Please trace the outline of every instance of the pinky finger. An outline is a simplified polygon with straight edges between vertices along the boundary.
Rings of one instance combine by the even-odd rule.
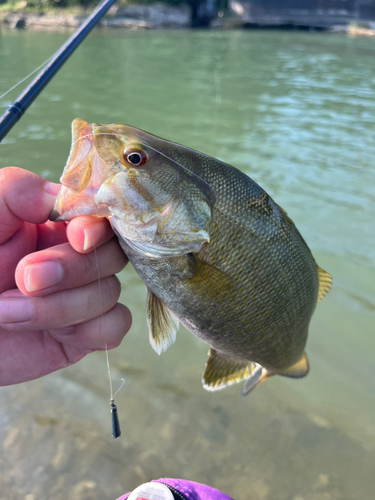
[[[92,320],[59,330],[49,330],[49,333],[61,344],[68,362],[70,364],[74,363],[84,356],[84,355],[97,350],[104,350],[106,345],[108,349],[112,349],[120,345],[123,338],[130,328],[132,321],[131,314],[128,308],[122,304],[117,303],[112,309],[103,315]]]

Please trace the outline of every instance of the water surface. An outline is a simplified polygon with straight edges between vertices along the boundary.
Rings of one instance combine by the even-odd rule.
[[[126,384],[116,398],[124,434],[116,442],[110,437],[109,396],[104,353],[95,353],[72,367],[36,381],[0,390],[0,441],[4,444],[0,459],[0,499],[111,499],[147,480],[163,476],[182,477],[211,484],[238,500],[368,500],[373,497],[375,452],[375,327],[375,124],[375,40],[296,32],[98,31],[91,34],[0,146],[0,166],[17,165],[57,182],[70,148],[70,122],[77,117],[101,123],[127,123],[202,151],[237,166],[265,188],[296,223],[321,267],[333,274],[335,287],[318,307],[311,324],[307,350],[312,368],[308,378],[298,381],[276,376],[246,398],[239,398],[240,385],[215,393],[204,392],[200,383],[208,348],[186,331],[180,331],[176,344],[159,358],[149,346],[145,314],[145,288],[130,266],[120,276],[123,286],[122,301],[132,309],[135,323],[121,346],[110,354],[115,384],[124,376]],[[0,94],[51,55],[68,37],[63,33],[2,30],[0,34]],[[4,110],[17,93],[0,101],[0,110]]]

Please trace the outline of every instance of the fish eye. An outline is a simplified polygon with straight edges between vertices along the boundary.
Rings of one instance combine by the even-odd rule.
[[[142,166],[146,164],[148,160],[148,157],[145,151],[136,149],[131,149],[133,150],[128,150],[124,152],[124,158],[126,162],[133,166],[137,167]]]

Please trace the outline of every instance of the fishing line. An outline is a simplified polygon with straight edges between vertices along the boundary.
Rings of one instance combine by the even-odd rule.
[[[212,120],[213,120],[212,127],[212,133],[214,140],[217,136],[217,132],[218,116],[221,106],[222,102],[222,90],[220,72],[221,67],[222,57],[220,50],[221,45],[219,43],[219,50],[216,51],[215,58],[216,62],[213,71],[213,76],[215,92],[215,97],[213,113]],[[222,32],[216,34],[216,36],[220,41],[222,38]]]
[[[122,388],[125,383],[125,379],[123,378],[121,378],[122,383],[121,384],[120,386],[116,391],[113,396],[113,399],[117,394]]]
[[[110,391],[110,406],[112,418],[112,437],[117,438],[121,435],[121,431],[117,412],[117,408],[114,402],[114,396],[120,391],[126,381],[122,378],[122,383],[114,395],[113,392],[112,381],[109,358],[108,349],[104,333],[102,329],[102,325],[104,317],[103,310],[103,306],[101,290],[101,281],[97,255],[96,246],[94,242],[94,252],[97,272],[98,278],[99,296],[99,300],[101,315],[100,328],[99,328],[105,348],[106,362],[109,381]]]
[[[214,73],[215,93],[215,115],[217,110],[217,109],[221,104],[222,99],[221,86],[221,80],[218,68],[215,68]]]
[[[214,139],[217,137],[217,132],[218,116],[221,105],[222,100],[221,85],[221,80],[218,68],[217,66],[213,71],[215,90],[215,101],[213,115],[212,131],[212,135]]]
[[[0,100],[25,81],[40,69],[44,67],[50,61],[53,59],[54,55],[51,56],[39,66],[25,77],[17,83],[7,91],[5,93],[0,96]]]
[[[28,86],[0,117],[0,142],[19,120],[29,107],[74,51],[90,32],[115,1],[116,0],[103,0],[73,34],[62,46],[45,66],[37,75]]]

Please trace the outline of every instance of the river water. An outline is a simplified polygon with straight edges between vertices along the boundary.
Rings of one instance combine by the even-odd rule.
[[[122,301],[131,307],[134,325],[119,349],[109,352],[115,387],[123,376],[127,382],[116,398],[123,434],[117,441],[111,437],[105,354],[94,353],[74,366],[36,381],[0,389],[0,499],[109,500],[154,477],[181,477],[211,484],[238,500],[371,500],[375,490],[375,285],[375,64],[375,39],[316,33],[251,31],[147,31],[141,32],[96,30],[87,39],[0,146],[0,166],[17,165],[57,182],[70,149],[70,122],[77,117],[101,123],[127,123],[217,157],[240,168],[262,186],[289,213],[309,245],[320,266],[334,275],[334,288],[318,306],[310,327],[307,350],[311,367],[310,376],[299,381],[276,376],[245,398],[240,398],[240,384],[216,393],[204,392],[200,380],[207,354],[207,346],[181,329],[175,344],[159,358],[149,345],[145,314],[145,287],[130,266],[121,273]],[[68,38],[65,32],[0,31],[0,94],[50,56]],[[0,101],[3,111],[17,92]]]

